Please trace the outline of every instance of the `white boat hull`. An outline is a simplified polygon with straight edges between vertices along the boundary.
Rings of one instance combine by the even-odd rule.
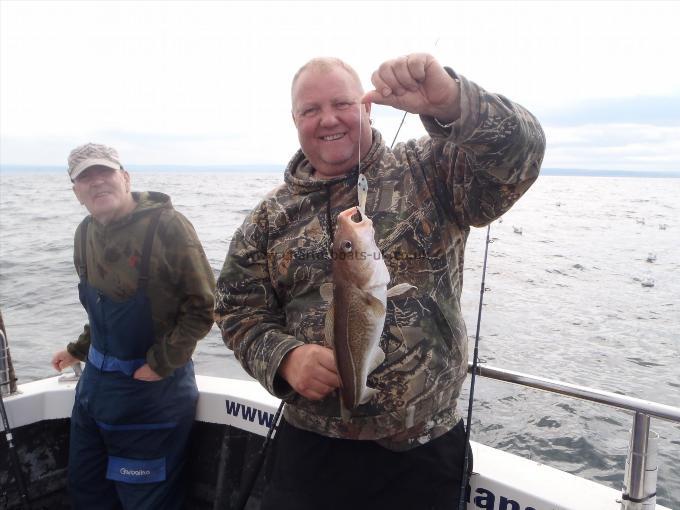
[[[471,478],[470,500],[467,509],[507,510],[620,510],[620,492],[604,486],[527,459],[476,443],[472,442],[475,474]],[[255,381],[221,378],[197,375],[197,381],[200,394],[197,411],[196,422],[226,426],[265,437],[280,401],[270,395]],[[70,417],[75,391],[75,382],[60,382],[58,377],[22,384],[17,394],[4,398],[11,427],[16,429],[48,420],[62,420]],[[656,509],[665,510],[660,505]]]

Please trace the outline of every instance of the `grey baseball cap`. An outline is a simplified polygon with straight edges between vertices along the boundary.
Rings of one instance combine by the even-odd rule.
[[[117,170],[122,169],[117,151],[113,148],[101,144],[91,143],[87,143],[72,150],[68,158],[68,172],[71,180],[76,179],[80,173],[93,166],[102,166]]]

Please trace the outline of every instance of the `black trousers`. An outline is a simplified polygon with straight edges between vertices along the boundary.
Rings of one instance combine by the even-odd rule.
[[[457,510],[465,448],[465,432],[462,420],[449,432],[430,442],[404,452],[393,452],[373,442],[330,438],[295,428],[282,420],[267,465],[267,484],[261,510],[401,510]],[[468,472],[472,471],[472,451],[469,455]]]

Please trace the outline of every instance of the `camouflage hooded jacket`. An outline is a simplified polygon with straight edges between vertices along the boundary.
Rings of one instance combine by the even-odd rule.
[[[151,368],[162,377],[170,375],[175,368],[182,366],[190,360],[197,342],[209,332],[213,323],[213,315],[215,278],[193,226],[183,215],[173,209],[169,196],[158,192],[132,193],[137,205],[131,215],[105,226],[93,220],[87,229],[87,276],[90,284],[112,299],[122,301],[131,297],[137,290],[142,247],[152,210],[163,209],[152,246],[147,292],[151,305],[155,342],[147,352],[146,359]],[[67,350],[81,360],[86,359],[90,343],[89,325],[86,325],[78,340],[68,345]],[[75,232],[74,251],[74,262],[77,270],[81,260],[81,224]]]
[[[304,342],[324,345],[324,322],[328,305],[319,294],[321,285],[331,281],[331,246],[337,213],[357,204],[357,167],[338,179],[318,180],[311,177],[313,170],[302,152],[298,152],[286,168],[285,183],[271,192],[250,214],[234,236],[217,285],[217,319],[225,342],[248,372],[275,395],[287,401],[285,419],[296,427],[333,437],[376,440],[392,450],[408,449],[443,434],[457,423],[456,402],[467,371],[467,335],[460,308],[464,250],[470,226],[484,226],[507,211],[538,177],[546,142],[541,127],[529,112],[500,95],[491,94],[461,76],[462,115],[451,128],[442,128],[431,118],[421,117],[429,136],[399,144],[392,150],[385,146],[379,133],[374,130],[372,147],[361,163],[370,188],[365,212],[375,224],[376,240],[391,275],[390,286],[407,282],[417,287],[417,294],[388,299],[386,320],[380,344],[387,358],[369,377],[368,385],[380,391],[369,403],[358,406],[349,422],[341,419],[337,391],[320,401],[310,401],[295,393],[277,372],[284,355]]]

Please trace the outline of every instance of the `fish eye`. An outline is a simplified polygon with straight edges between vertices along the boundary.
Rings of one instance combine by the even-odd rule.
[[[343,242],[341,246],[343,252],[346,253],[351,253],[352,251],[352,242],[348,240],[347,240]]]

